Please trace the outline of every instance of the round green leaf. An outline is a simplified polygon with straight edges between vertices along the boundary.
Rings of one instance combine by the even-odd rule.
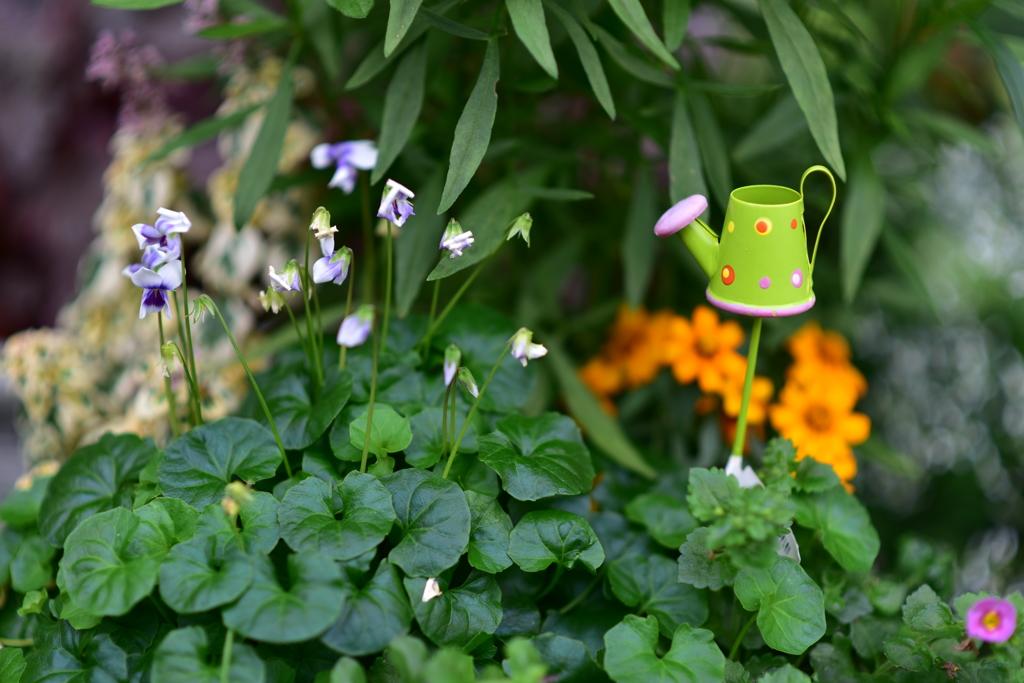
[[[592,488],[595,475],[589,451],[583,443],[579,430],[571,419],[558,413],[547,413],[534,417],[512,415],[497,422],[497,431],[479,438],[479,458],[498,473],[507,492],[518,500],[532,500],[555,495],[575,495],[587,492]]]
[[[525,572],[541,572],[553,563],[572,569],[578,560],[593,573],[603,563],[605,556],[603,548],[588,522],[580,516],[560,510],[544,510],[527,513],[511,532],[508,555]]]
[[[140,522],[138,541],[144,545],[148,553],[160,558],[168,553],[174,545],[191,538],[194,534],[195,526],[199,513],[179,499],[160,497],[134,511]]]
[[[296,372],[294,366],[281,365],[270,372],[268,378],[261,382],[261,387],[285,448],[292,450],[298,450],[309,447],[325,433],[351,396],[353,380],[351,374],[334,367],[327,368],[318,398],[314,403],[309,386],[309,378],[306,373]],[[261,423],[266,423],[262,410],[257,417]]]
[[[404,591],[399,571],[386,559],[379,566],[372,579],[364,586],[359,588],[352,584],[345,584],[345,602],[340,616],[321,638],[322,643],[345,655],[361,656],[381,651],[396,636],[406,634],[409,630],[413,615]]]
[[[771,648],[790,654],[799,655],[821,638],[825,630],[824,598],[822,590],[804,571],[798,563],[788,557],[776,556],[774,563],[770,568],[743,568],[735,579],[734,590],[744,609],[751,611],[758,610],[757,625],[765,641]]]
[[[919,642],[909,637],[893,637],[884,641],[883,651],[887,659],[893,664],[901,668],[911,671],[924,671],[932,668],[933,653],[927,644]]]
[[[556,680],[560,683],[595,683],[608,680],[606,676],[587,647],[583,642],[552,633],[544,633],[530,641],[533,645],[546,665],[548,680]]]
[[[405,469],[384,477],[382,481],[391,493],[393,505],[402,534],[401,540],[389,555],[390,561],[400,567],[407,576],[435,577],[457,562],[468,546],[471,528],[471,515],[462,489],[456,484],[428,471],[417,469]]]
[[[235,604],[222,612],[224,624],[248,638],[276,644],[295,643],[319,636],[340,614],[345,593],[337,584],[341,572],[329,557],[314,551],[307,551],[287,558],[288,572],[287,589],[281,582],[270,559],[264,556],[254,557],[254,572],[252,584]]]
[[[92,614],[115,616],[124,614],[152,591],[157,579],[161,556],[153,553],[150,544],[136,537],[141,530],[140,518],[124,508],[115,508],[87,518],[68,536],[61,564],[67,590],[75,604]]]
[[[152,683],[222,683],[220,672],[219,652],[211,652],[206,632],[198,625],[170,631],[154,652],[151,679]],[[253,649],[235,639],[231,649],[231,660],[227,679],[229,683],[262,683],[265,679],[265,666]],[[217,657],[211,663],[211,657]]]
[[[160,593],[165,603],[177,612],[185,614],[203,612],[231,602],[240,596],[250,584],[253,572],[250,560],[236,543],[221,544],[215,535],[201,535],[179,544],[172,549],[160,568]]]
[[[656,617],[662,634],[669,638],[683,622],[695,627],[702,625],[708,616],[707,596],[705,592],[677,581],[677,568],[673,561],[661,555],[644,556],[632,554],[617,560],[609,565],[608,574],[611,586],[615,596],[628,606],[635,607],[637,612]]]
[[[659,625],[654,617],[641,618],[634,615],[627,615],[624,620],[605,634],[604,640],[606,647],[604,662],[605,670],[616,683],[700,683],[723,680],[725,672],[725,657],[714,641],[714,636],[709,630],[695,629],[686,624],[681,625],[672,637],[672,645],[663,657],[657,655]]]
[[[27,488],[22,488],[16,484],[9,492],[0,504],[0,519],[8,525],[16,527],[34,526],[38,518],[41,504],[44,498],[52,476],[39,476],[33,474]]]
[[[11,585],[16,592],[23,593],[44,588],[53,578],[52,560],[57,550],[43,538],[32,530],[26,530],[18,534],[18,543],[10,561],[10,571]]]
[[[47,619],[38,619],[34,631],[35,645],[24,659],[25,667],[20,679],[22,683],[62,682],[77,683],[81,681],[103,683],[127,681],[129,674],[126,652],[115,644],[111,636],[105,633],[99,634],[96,630],[84,631],[75,630],[67,621],[53,622]],[[12,679],[0,676],[0,680],[16,682],[17,678]]]
[[[200,510],[224,498],[224,486],[236,479],[255,482],[273,476],[280,465],[282,458],[272,434],[260,424],[252,420],[233,417],[228,417],[199,426],[167,445],[158,469],[159,483],[165,496],[181,498],[192,507]]]
[[[406,462],[416,467],[429,468],[436,464],[441,457],[443,440],[441,425],[444,414],[443,408],[426,408],[410,417],[410,425],[413,436],[409,446],[404,449]],[[478,451],[476,426],[472,423],[466,428],[466,433],[459,447],[459,453],[472,453]],[[460,434],[468,413],[468,406],[460,404],[456,406],[455,434]]]
[[[280,537],[279,531],[278,512],[279,503],[273,495],[265,492],[253,491],[251,500],[240,503],[241,537],[246,554],[269,554],[277,544]],[[196,535],[214,535],[218,540],[219,548],[236,543],[236,531],[221,505],[211,504],[205,508],[199,516],[196,523]]]
[[[354,405],[350,403],[342,411],[329,432],[329,441],[332,452],[336,458],[348,462],[360,463],[362,454],[362,443],[358,448],[352,443],[350,435],[350,425],[357,415],[366,409],[366,404],[358,404]]]
[[[392,528],[395,516],[390,493],[375,476],[352,471],[336,488],[316,477],[309,478],[288,490],[281,503],[278,513],[281,526],[281,535],[291,548],[297,552],[316,550],[334,559],[351,560],[378,546]]]
[[[158,452],[151,438],[142,439],[132,434],[116,435],[106,434],[96,443],[80,449],[64,464],[51,481],[41,505],[38,522],[40,531],[51,545],[60,547],[73,529],[83,520],[91,515],[119,506],[130,506],[132,488],[143,468]]]
[[[372,426],[368,451],[379,457],[404,450],[412,442],[412,432],[410,428],[408,419],[400,415],[392,408],[386,404],[376,403],[374,407]],[[351,445],[361,450],[365,444],[366,434],[366,426],[369,412],[368,408],[352,421],[349,427]]]
[[[686,536],[686,542],[680,548],[680,556],[678,560],[678,581],[699,588],[709,588],[715,591],[734,583],[738,570],[729,560],[725,554],[715,555],[707,546],[708,527],[699,527]]]
[[[796,507],[795,519],[799,525],[819,531],[826,550],[847,570],[853,572],[864,572],[870,570],[880,549],[880,540],[867,511],[858,499],[839,487],[834,487],[820,493],[793,496]]]
[[[426,602],[422,600],[426,578],[405,578],[404,584],[418,623],[424,634],[439,647],[463,647],[482,634],[493,634],[502,620],[501,591],[493,576],[474,570],[458,588],[450,588],[444,579],[438,579],[442,593]]]
[[[468,559],[471,566],[489,573],[498,573],[511,566],[512,562],[508,555],[509,537],[513,527],[510,517],[501,507],[495,498],[472,491],[464,491],[471,515],[471,532],[468,550]]]
[[[627,518],[646,527],[653,538],[660,544],[667,548],[676,549],[685,542],[687,535],[699,526],[698,522],[691,516],[685,502],[667,494],[659,493],[646,493],[635,497],[625,508]]]

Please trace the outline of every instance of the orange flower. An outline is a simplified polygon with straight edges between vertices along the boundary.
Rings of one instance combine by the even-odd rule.
[[[767,416],[768,405],[774,394],[774,384],[769,378],[755,375],[751,389],[751,398],[748,407],[747,417],[749,425],[760,425],[764,423]],[[737,418],[740,411],[745,378],[745,367],[743,372],[733,375],[727,375],[723,384],[722,391],[724,411],[729,417]],[[742,365],[746,365],[745,358]]]
[[[808,383],[820,380],[842,384],[851,387],[859,397],[867,392],[867,383],[863,374],[849,362],[851,354],[849,343],[839,332],[823,330],[817,321],[809,321],[788,339],[787,346],[795,361],[789,370],[789,377],[800,383]]]
[[[692,322],[680,317],[675,317],[668,322],[669,334],[665,344],[664,360],[671,364],[673,374],[679,383],[688,384],[696,380],[704,392],[718,392],[722,390],[726,377],[743,371],[744,358],[735,351],[742,343],[745,336],[741,327],[736,321],[720,322],[717,312],[707,306],[701,305],[694,309]]]
[[[651,317],[643,306],[633,310],[624,305],[619,310],[610,332],[609,338],[603,350],[603,355],[611,362],[620,364],[625,375],[627,387],[634,388],[647,384],[654,380],[661,366],[661,358],[660,349],[663,343],[654,333],[664,326],[663,318],[665,314],[660,312]]]
[[[782,436],[790,439],[796,447],[798,460],[809,456],[820,462],[831,465],[849,491],[849,483],[857,473],[857,463],[851,447],[864,442],[870,434],[871,423],[867,416],[853,411],[858,395],[855,387],[823,378],[806,384],[788,382],[780,393],[780,403],[770,407],[771,424]]]
[[[579,375],[583,383],[595,394],[599,396],[607,396],[615,394],[621,391],[624,379],[622,371],[617,364],[601,356],[596,356],[579,369]]]

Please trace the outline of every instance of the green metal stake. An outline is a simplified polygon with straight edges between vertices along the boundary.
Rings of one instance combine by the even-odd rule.
[[[740,411],[737,422],[737,428],[734,443],[732,449],[732,456],[743,456],[747,427],[747,416],[755,370],[763,318],[755,317],[753,325],[747,358],[747,364],[745,380]]]

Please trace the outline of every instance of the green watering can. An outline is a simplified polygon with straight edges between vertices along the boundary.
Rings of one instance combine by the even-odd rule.
[[[836,189],[834,178],[827,168],[816,164],[805,171],[800,182],[800,192],[782,186],[758,185],[737,188],[731,192],[720,239],[699,217],[708,206],[705,196],[694,195],[677,203],[659,219],[653,231],[662,238],[678,232],[683,242],[710,279],[706,294],[708,301],[718,308],[738,314],[759,317],[792,316],[809,310],[816,302],[812,287],[815,258],[822,228],[835,203]],[[812,254],[808,261],[806,230],[804,219],[803,185],[808,175],[816,171],[824,172],[832,183],[832,201],[819,229]]]

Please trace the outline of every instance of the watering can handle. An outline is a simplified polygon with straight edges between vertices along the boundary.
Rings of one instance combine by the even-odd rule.
[[[823,227],[825,222],[829,216],[834,205],[836,197],[836,186],[834,178],[830,171],[826,167],[819,165],[814,165],[807,169],[802,176],[800,184],[800,190],[801,200],[804,196],[804,183],[807,177],[813,172],[818,171],[825,173],[828,177],[832,185],[833,193],[829,207],[819,227],[819,230],[815,242],[810,263],[810,274],[813,278],[813,273],[818,245]]]

